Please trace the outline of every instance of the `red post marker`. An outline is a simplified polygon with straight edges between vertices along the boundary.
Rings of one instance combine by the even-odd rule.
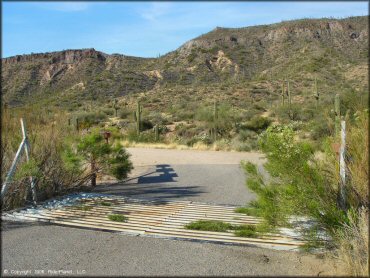
[[[106,141],[107,145],[109,143],[109,139],[111,135],[112,134],[108,131],[104,131],[103,136]]]

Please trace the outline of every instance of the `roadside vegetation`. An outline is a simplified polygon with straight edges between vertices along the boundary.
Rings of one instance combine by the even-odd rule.
[[[305,140],[296,136],[297,132],[292,123],[271,126],[259,136],[259,144],[261,151],[267,156],[267,162],[264,166],[270,176],[263,175],[258,170],[257,166],[248,162],[242,164],[247,174],[247,187],[257,194],[257,200],[250,203],[244,208],[238,209],[239,213],[263,217],[264,225],[273,229],[280,227],[295,227],[302,228],[302,225],[296,225],[295,217],[305,220],[311,220],[309,225],[305,226],[302,231],[304,237],[308,240],[307,249],[322,247],[330,250],[341,262],[345,264],[349,275],[368,276],[368,229],[369,225],[368,160],[368,110],[364,104],[362,108],[351,104],[357,108],[347,112],[345,118],[347,127],[346,154],[347,172],[344,199],[340,188],[339,161],[335,146],[340,139],[340,135],[329,131],[329,135],[323,136],[321,145],[316,142]]]
[[[104,174],[123,180],[132,169],[132,164],[129,159],[129,155],[120,143],[122,138],[117,128],[102,129],[97,126],[90,129],[76,129],[75,125],[69,124],[67,112],[56,109],[52,110],[44,109],[38,106],[28,106],[30,107],[14,108],[10,109],[6,107],[2,109],[1,143],[1,177],[3,182],[22,139],[22,134],[20,126],[20,118],[23,118],[26,126],[28,138],[31,146],[30,161],[26,161],[25,155],[23,155],[17,166],[16,173],[11,182],[9,190],[4,198],[2,205],[3,211],[23,206],[29,203],[31,199],[29,176],[33,176],[35,180],[39,201],[74,191],[89,191]],[[102,131],[111,131],[110,144],[106,143],[103,137]]]
[[[108,219],[112,221],[119,222],[126,222],[128,221],[128,217],[125,216],[120,214],[110,214],[109,216],[108,214]]]
[[[189,223],[185,225],[185,229],[205,231],[222,232],[228,232],[232,231],[236,236],[241,237],[258,237],[262,231],[260,228],[255,225],[234,225],[226,222],[215,220],[198,220]]]
[[[78,210],[86,211],[90,211],[92,208],[92,206],[80,205],[72,207]]]

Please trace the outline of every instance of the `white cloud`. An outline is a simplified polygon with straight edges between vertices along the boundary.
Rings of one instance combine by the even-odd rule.
[[[172,3],[164,2],[154,2],[156,3],[151,3],[149,8],[147,8],[139,10],[139,15],[145,19],[152,21],[157,19],[169,13],[170,13],[171,9]]]

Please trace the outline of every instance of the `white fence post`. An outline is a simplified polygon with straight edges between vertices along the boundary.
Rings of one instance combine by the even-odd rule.
[[[340,155],[339,159],[340,173],[340,204],[343,210],[347,209],[346,208],[346,164],[345,160],[346,150],[345,146],[346,142],[346,122],[342,120],[341,123],[341,136]]]

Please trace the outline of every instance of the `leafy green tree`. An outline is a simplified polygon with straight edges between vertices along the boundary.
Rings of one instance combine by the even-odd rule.
[[[347,221],[346,215],[339,207],[337,203],[338,189],[331,182],[331,177],[326,174],[327,172],[324,166],[315,158],[313,148],[309,143],[301,141],[297,141],[292,126],[270,126],[266,131],[261,134],[259,141],[261,149],[266,155],[267,161],[264,166],[270,175],[268,180],[258,172],[256,166],[250,163],[243,164],[248,175],[247,186],[258,195],[257,200],[251,203],[245,212],[263,217],[271,227],[289,225],[289,219],[292,215],[301,216],[307,216],[316,220],[316,224],[306,230],[311,240],[322,241],[318,234],[309,234],[319,229],[323,229],[331,235],[334,235],[336,229]]]
[[[126,178],[128,174],[133,168],[132,163],[129,159],[130,154],[119,144],[113,144],[113,145],[106,143],[102,135],[96,130],[79,138],[70,146],[65,149],[63,157],[67,167],[87,171],[91,182],[91,186],[96,186],[96,181],[97,173],[102,173],[109,174],[120,180]]]

